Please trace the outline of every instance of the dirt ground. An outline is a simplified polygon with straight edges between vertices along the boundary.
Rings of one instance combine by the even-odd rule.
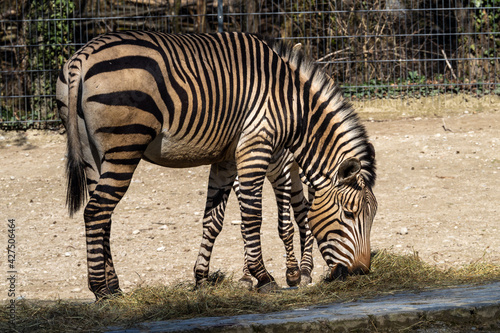
[[[389,249],[398,253],[416,252],[427,263],[441,267],[454,267],[481,260],[500,264],[500,113],[498,108],[488,112],[461,111],[452,116],[436,117],[415,117],[399,120],[365,122],[377,154],[378,178],[374,191],[380,207],[372,229],[372,249]],[[87,288],[84,228],[81,212],[70,220],[65,207],[65,134],[32,130],[27,132],[0,132],[0,245],[3,249],[0,270],[2,276],[7,276],[9,270],[6,247],[8,243],[7,219],[15,219],[16,256],[13,269],[17,271],[16,296],[31,299],[89,299],[94,297]],[[192,270],[197,254],[202,232],[201,219],[204,206],[209,167],[174,169],[162,168],[143,161],[135,173],[131,187],[115,211],[111,239],[115,264],[123,290],[127,292],[140,286],[194,281]],[[212,271],[219,269],[239,279],[243,261],[243,253],[238,205],[233,195],[230,199],[224,229],[216,243],[211,266]],[[267,182],[264,192],[263,252],[266,266],[281,285],[285,285],[284,249],[277,235],[277,213],[271,188]],[[313,281],[318,281],[326,266],[315,246],[315,265]],[[8,299],[6,278],[1,278],[1,299]]]

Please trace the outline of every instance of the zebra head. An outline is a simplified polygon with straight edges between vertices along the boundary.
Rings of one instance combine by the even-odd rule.
[[[311,230],[317,241],[320,251],[330,270],[329,278],[342,278],[351,273],[368,273],[370,266],[370,231],[376,211],[377,204],[372,191],[376,176],[375,171],[375,150],[369,142],[367,133],[351,104],[343,98],[342,93],[333,80],[319,65],[308,58],[297,48],[293,48],[290,44],[280,42],[273,44],[273,48],[289,66],[299,84],[293,92],[295,96],[289,100],[296,101],[297,119],[296,135],[289,148],[303,172],[302,181],[312,188],[315,193],[311,208],[308,214],[308,222]]]
[[[343,279],[349,274],[365,274],[369,272],[370,266],[370,232],[377,207],[377,203],[370,186],[366,183],[362,173],[362,164],[358,158],[352,157],[340,163],[333,185],[316,192],[309,215],[309,221],[310,227],[317,241],[319,249],[330,270],[327,279]]]

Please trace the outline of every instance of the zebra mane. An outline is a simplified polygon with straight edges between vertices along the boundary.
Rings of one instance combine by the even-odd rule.
[[[294,70],[299,70],[302,75],[309,78],[314,89],[321,92],[326,101],[335,98],[339,100],[343,100],[341,91],[338,86],[334,83],[333,79],[329,76],[319,64],[309,57],[305,55],[300,44],[295,45],[286,41],[275,39],[268,39],[267,42],[274,51],[282,58],[291,65]],[[344,103],[349,107],[348,103]]]
[[[376,176],[375,153],[372,146],[369,142],[367,133],[365,128],[351,104],[343,98],[341,89],[335,84],[333,80],[318,63],[305,55],[300,46],[294,45],[286,41],[274,39],[266,39],[267,44],[282,58],[291,66],[293,70],[297,70],[305,77],[309,78],[313,90],[320,92],[323,100],[334,101],[337,106],[332,112],[340,114],[343,119],[342,121],[348,126],[350,135],[354,139],[353,144],[359,148],[360,152],[357,156],[360,160],[362,164],[362,173],[366,183],[371,187],[374,185]]]

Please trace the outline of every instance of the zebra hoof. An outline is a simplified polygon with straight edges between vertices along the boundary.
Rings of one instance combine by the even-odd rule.
[[[109,290],[108,288],[107,292],[103,293],[104,292],[96,293],[95,292],[96,302],[97,303],[106,300],[110,300],[122,297],[124,295],[120,288],[116,288],[118,289]]]
[[[312,278],[310,274],[311,273],[306,273],[302,272],[301,275],[300,286],[306,286],[311,283],[312,283]]]
[[[279,286],[275,281],[272,281],[270,282],[259,286],[258,284],[256,288],[259,293],[265,293],[263,294],[274,292],[282,289]]]
[[[209,284],[207,279],[203,279],[203,280],[196,281],[195,285],[194,290],[200,290],[206,288]]]
[[[250,275],[245,274],[243,277],[238,280],[238,284],[244,289],[246,289],[250,291],[253,289],[253,283],[252,279]]]
[[[295,270],[289,269],[287,269],[286,276],[286,281],[289,287],[294,287],[300,284],[301,282],[301,275],[300,270],[296,269]]]

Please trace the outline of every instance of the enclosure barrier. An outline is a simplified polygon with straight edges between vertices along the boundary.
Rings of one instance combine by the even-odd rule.
[[[0,127],[52,127],[59,126],[54,96],[58,70],[72,53],[92,38],[105,32],[138,29],[188,33],[194,32],[239,31],[251,32],[288,40],[293,43],[301,43],[305,52],[320,63],[343,89],[346,97],[355,101],[414,98],[447,94],[465,94],[476,97],[487,95],[500,95],[499,53],[500,49],[500,0],[364,0],[245,0],[74,0],[0,0],[0,89]]]

